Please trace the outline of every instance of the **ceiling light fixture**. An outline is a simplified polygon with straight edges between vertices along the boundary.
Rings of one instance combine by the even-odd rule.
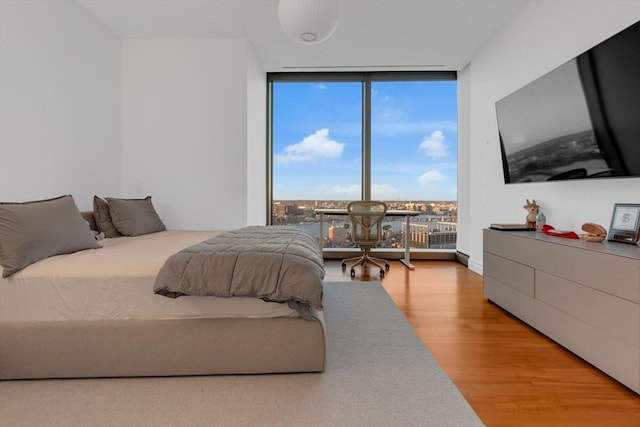
[[[285,33],[295,41],[305,44],[318,44],[328,39],[334,32],[337,27],[338,21],[338,5],[336,0],[279,0],[279,4],[278,13],[281,26]]]

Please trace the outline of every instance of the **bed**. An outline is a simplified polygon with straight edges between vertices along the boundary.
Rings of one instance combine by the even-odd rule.
[[[312,308],[307,319],[301,317],[299,312],[286,304],[249,297],[183,296],[171,298],[152,292],[159,270],[174,253],[222,233],[207,231],[165,231],[99,240],[102,247],[48,257],[33,263],[8,277],[0,279],[0,379],[116,377],[319,372],[324,370],[326,351],[324,322],[321,309]],[[81,212],[93,230],[97,229],[93,212]]]

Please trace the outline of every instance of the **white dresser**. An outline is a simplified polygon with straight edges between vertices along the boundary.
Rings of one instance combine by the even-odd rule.
[[[484,293],[487,298],[636,392],[640,394],[640,248],[634,245],[610,242],[595,243],[549,236],[534,232],[513,232],[485,229],[483,235],[483,259]]]

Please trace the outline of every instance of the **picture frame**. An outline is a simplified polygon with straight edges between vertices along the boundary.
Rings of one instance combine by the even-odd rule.
[[[637,244],[640,236],[640,204],[615,203],[613,210],[610,229],[608,235],[608,240],[618,242],[634,244]]]

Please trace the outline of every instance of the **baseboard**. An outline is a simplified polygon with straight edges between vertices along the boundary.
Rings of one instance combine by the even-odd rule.
[[[469,256],[468,255],[461,252],[457,251],[455,255],[456,259],[456,261],[468,267],[469,260]]]
[[[468,268],[478,274],[483,275],[483,264],[479,262],[474,259],[469,259]]]

